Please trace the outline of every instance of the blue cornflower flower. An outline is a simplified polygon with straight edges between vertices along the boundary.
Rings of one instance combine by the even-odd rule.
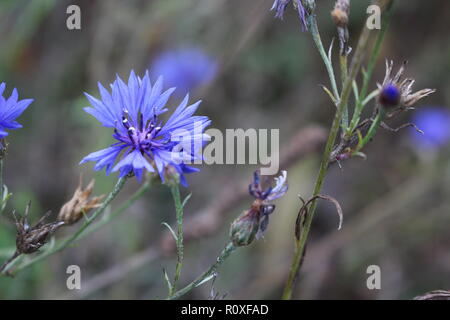
[[[18,100],[18,93],[15,87],[10,97],[6,100],[3,96],[3,93],[6,87],[6,83],[1,83],[0,86],[0,139],[4,138],[9,134],[4,130],[13,130],[21,128],[23,126],[14,120],[20,116],[25,109],[33,102],[33,99]]]
[[[278,18],[282,20],[284,17],[284,13],[288,4],[292,1],[294,1],[293,3],[295,8],[297,9],[301,23],[302,29],[303,31],[307,31],[308,27],[306,19],[308,13],[307,12],[301,0],[275,0],[271,8],[271,10],[275,10],[275,17]]]
[[[195,47],[186,47],[178,49],[165,51],[154,60],[151,69],[151,75],[155,77],[162,75],[164,78],[167,85],[172,87],[176,87],[179,94],[184,94],[207,84],[213,80],[217,72],[218,66],[216,60],[206,54],[202,49]]]
[[[167,110],[166,105],[175,88],[171,88],[163,92],[163,81],[162,76],[152,85],[147,71],[142,79],[137,77],[132,70],[126,85],[119,76],[111,85],[111,95],[99,82],[98,86],[101,97],[101,101],[88,94],[85,94],[92,106],[83,110],[92,115],[105,126],[114,128],[113,137],[118,141],[105,149],[90,154],[83,159],[80,164],[90,161],[97,162],[93,170],[101,170],[106,167],[106,173],[119,171],[121,178],[133,172],[140,181],[143,171],[154,172],[156,168],[163,182],[167,165],[175,168],[179,175],[182,184],[187,185],[183,174],[200,171],[198,169],[186,165],[202,158],[198,153],[201,148],[210,137],[203,133],[211,121],[205,116],[193,116],[199,105],[200,101],[188,106],[189,94],[185,97],[175,111],[164,124],[158,117]]]
[[[415,145],[423,149],[438,149],[450,143],[450,110],[443,107],[431,107],[417,110],[413,117],[412,122],[416,124],[424,133],[424,134],[411,133],[411,138]]]

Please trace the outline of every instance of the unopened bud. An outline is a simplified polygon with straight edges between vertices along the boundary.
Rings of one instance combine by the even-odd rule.
[[[259,230],[260,212],[256,210],[251,209],[243,212],[232,224],[230,230],[230,236],[231,240],[235,246],[246,246],[252,243],[255,238],[258,231]]]

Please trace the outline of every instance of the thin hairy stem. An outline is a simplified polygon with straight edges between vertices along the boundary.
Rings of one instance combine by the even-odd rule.
[[[217,270],[236,248],[231,241],[226,246],[218,257],[215,263],[211,267],[192,282],[183,288],[177,291],[167,298],[170,300],[178,299],[196,287],[207,281],[211,279],[215,276]]]
[[[352,88],[352,84],[358,73],[361,67],[365,53],[367,49],[371,30],[364,26],[357,45],[351,64],[349,74],[344,84],[341,96],[330,131],[325,148],[316,181],[312,197],[319,195],[324,181],[330,159],[330,155],[332,151],[336,138],[338,134],[340,125]],[[291,299],[294,285],[304,253],[305,247],[318,201],[313,201],[310,205],[300,237],[296,241],[294,257],[286,284],[282,296],[283,299]],[[381,4],[379,0],[376,4]]]
[[[172,296],[176,289],[177,284],[180,277],[184,256],[183,237],[183,214],[184,210],[180,195],[179,187],[178,183],[177,183],[170,186],[171,191],[175,206],[176,211],[177,227],[177,236],[176,240],[177,252],[177,262],[175,270],[175,274],[173,284],[169,293],[169,296]]]
[[[345,55],[340,55],[340,63],[341,75],[342,87],[344,87],[346,80],[348,76],[347,55],[343,54]],[[348,117],[348,108],[347,104],[344,108],[341,124],[342,130],[347,130],[349,120]]]
[[[0,159],[0,193],[2,204],[3,206],[3,194],[4,196],[3,189],[4,191],[3,182],[3,170],[4,162],[3,164],[3,159],[4,158]]]

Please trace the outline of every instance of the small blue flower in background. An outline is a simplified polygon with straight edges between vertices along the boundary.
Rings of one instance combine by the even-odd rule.
[[[179,94],[185,94],[211,82],[217,73],[218,65],[216,61],[199,48],[193,47],[187,47],[164,52],[155,59],[151,68],[151,75],[155,78],[159,76],[163,76],[168,86],[176,87]]]
[[[450,143],[450,110],[443,107],[428,107],[416,111],[413,116],[412,122],[416,124],[419,129],[423,130],[424,134],[417,134],[417,132],[411,132],[411,138],[415,145],[421,148],[430,150],[434,149],[438,149]]]
[[[10,97],[6,100],[3,96],[4,91],[6,87],[6,83],[1,83],[0,86],[0,139],[4,138],[9,134],[4,130],[13,130],[21,128],[23,126],[14,120],[20,116],[25,109],[33,102],[33,99],[18,100],[18,93],[15,87]]]
[[[142,79],[138,77],[131,71],[127,85],[119,76],[111,85],[111,95],[99,82],[98,86],[101,97],[101,101],[86,93],[92,107],[85,108],[86,112],[92,115],[106,127],[114,128],[113,137],[118,141],[105,149],[90,154],[83,159],[80,164],[90,161],[97,162],[93,170],[101,170],[106,167],[106,173],[120,171],[120,178],[132,173],[140,180],[144,170],[151,172],[157,171],[164,182],[165,169],[169,165],[176,169],[180,176],[181,184],[187,185],[183,174],[200,171],[185,164],[202,158],[196,154],[209,138],[204,131],[211,121],[205,116],[193,116],[199,105],[200,101],[188,106],[189,95],[188,94],[164,124],[158,117],[167,110],[166,105],[175,88],[169,89],[163,92],[163,80],[161,76],[152,86],[148,71]]]

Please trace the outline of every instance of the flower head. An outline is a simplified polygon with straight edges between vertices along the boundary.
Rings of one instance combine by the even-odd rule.
[[[269,215],[275,211],[275,205],[268,203],[283,196],[286,192],[288,188],[287,179],[287,172],[283,170],[281,175],[275,178],[275,186],[273,187],[269,184],[268,186],[264,186],[268,181],[263,182],[261,179],[259,169],[254,174],[253,183],[249,185],[249,194],[256,198],[250,209],[243,212],[232,224],[230,230],[230,236],[235,246],[244,246],[248,245],[256,238],[261,238],[269,223]]]
[[[101,202],[104,197],[104,195],[94,197],[90,197],[94,188],[95,180],[91,180],[87,187],[83,189],[82,185],[82,179],[80,175],[79,184],[77,188],[74,193],[73,197],[66,203],[62,207],[58,215],[58,220],[63,221],[68,225],[73,224],[80,220],[82,216],[88,213],[91,209],[97,208],[101,206]]]
[[[179,49],[166,51],[159,55],[152,64],[151,73],[155,78],[161,75],[163,76],[168,86],[176,87],[179,94],[185,94],[188,92],[196,89],[211,82],[217,73],[217,62],[205,53],[202,49],[195,47],[188,47]]]
[[[438,149],[450,143],[450,110],[442,107],[430,107],[416,111],[412,120],[418,127],[424,131],[424,134],[418,134],[415,132],[411,132],[411,138],[415,145],[422,149],[432,150],[434,149]]]
[[[402,65],[396,75],[392,76],[393,61],[390,62],[386,61],[386,74],[382,84],[378,84],[380,92],[379,97],[379,101],[381,105],[387,108],[400,107],[409,108],[421,99],[436,91],[433,89],[423,89],[412,94],[412,87],[415,81],[413,78],[403,78],[406,65],[406,60]]]
[[[301,0],[275,0],[271,8],[271,10],[275,10],[275,17],[282,20],[284,17],[284,13],[289,3],[293,1],[294,8],[298,11],[299,17],[303,31],[307,31],[308,27],[306,19],[308,12],[303,4]]]
[[[12,130],[22,128],[22,125],[15,121],[22,113],[33,101],[33,99],[18,100],[18,91],[14,88],[11,95],[8,99],[4,99],[3,94],[7,84],[1,82],[0,87],[0,139],[4,138],[9,134],[4,130]]]
[[[197,169],[186,165],[202,158],[197,154],[203,145],[210,138],[203,132],[210,122],[207,116],[193,116],[201,101],[188,105],[189,95],[187,95],[165,123],[160,119],[160,115],[167,111],[166,105],[175,88],[171,88],[163,92],[163,81],[161,76],[152,86],[147,72],[141,80],[132,70],[127,85],[119,76],[111,85],[111,94],[99,83],[98,85],[101,97],[101,101],[86,93],[86,95],[92,106],[85,108],[86,112],[92,115],[105,126],[113,128],[113,137],[118,141],[107,148],[90,154],[83,159],[81,163],[92,161],[97,162],[93,169],[98,170],[106,169],[106,173],[120,171],[120,178],[132,173],[140,180],[144,171],[153,172],[157,170],[164,182],[165,167],[171,166],[179,173],[181,184],[187,185],[183,174],[199,171]]]
[[[45,224],[44,222],[50,213],[51,212],[47,212],[34,226],[29,226],[28,217],[30,205],[29,203],[23,216],[19,216],[18,219],[13,211],[15,222],[17,229],[17,235],[16,242],[17,252],[21,254],[29,254],[37,251],[41,247],[48,241],[48,237],[57,230],[60,226],[64,225],[64,222],[60,221]]]

